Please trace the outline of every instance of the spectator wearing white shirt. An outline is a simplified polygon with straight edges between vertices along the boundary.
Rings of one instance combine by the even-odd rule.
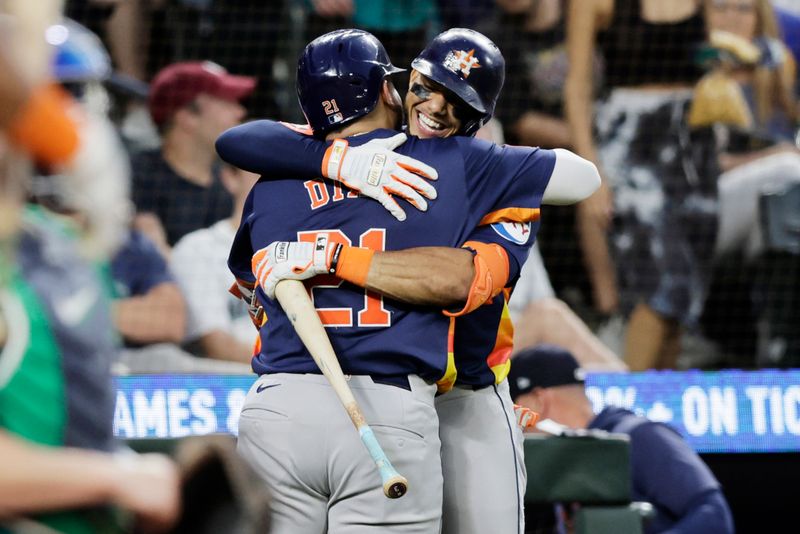
[[[177,242],[172,252],[171,265],[187,303],[189,317],[185,342],[187,350],[198,355],[216,359],[249,363],[252,356],[257,333],[251,321],[244,303],[227,293],[232,281],[227,265],[227,259],[241,215],[244,202],[250,189],[257,179],[258,175],[225,165],[221,172],[221,179],[225,188],[233,196],[234,208],[231,217],[220,221],[209,227],[189,233]]]

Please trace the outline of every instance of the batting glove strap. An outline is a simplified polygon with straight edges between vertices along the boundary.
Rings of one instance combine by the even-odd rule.
[[[406,135],[401,133],[389,138],[374,139],[358,147],[349,146],[348,140],[336,139],[326,151],[321,168],[323,176],[339,182],[362,195],[378,201],[394,216],[399,220],[405,220],[406,216],[405,212],[398,204],[394,197],[399,196],[421,211],[427,210],[427,199],[436,199],[436,191],[427,180],[435,180],[439,177],[436,170],[412,158],[394,152],[392,151],[407,140]]]

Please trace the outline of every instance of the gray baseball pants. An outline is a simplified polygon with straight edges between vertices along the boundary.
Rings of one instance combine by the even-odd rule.
[[[523,434],[516,421],[507,381],[477,390],[458,388],[436,398],[436,408],[439,418],[444,481],[443,534],[522,534],[524,530],[524,495],[526,484],[526,473],[523,455]]]
[[[381,480],[375,465],[328,381],[322,375],[304,374],[271,374],[261,376],[249,391],[240,417],[238,450],[242,457],[257,470],[271,491],[272,534],[356,534],[369,532],[437,534],[441,527],[442,499],[442,477],[438,420],[434,406],[435,386],[415,376],[409,376],[411,391],[396,386],[377,384],[369,376],[351,376],[349,384],[378,440],[398,472],[408,479],[408,493],[400,499],[389,499],[383,495]]]

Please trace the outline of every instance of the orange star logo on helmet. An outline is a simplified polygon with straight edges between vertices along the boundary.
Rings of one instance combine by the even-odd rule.
[[[467,78],[470,74],[472,68],[480,68],[481,66],[478,58],[474,56],[475,49],[473,49],[467,52],[462,50],[449,51],[444,61],[444,67],[455,73],[461,73],[464,78]]]

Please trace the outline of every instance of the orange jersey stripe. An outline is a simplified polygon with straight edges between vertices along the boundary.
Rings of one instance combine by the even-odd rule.
[[[500,222],[527,222],[538,221],[540,217],[540,208],[505,208],[490,213],[484,216],[478,225],[487,225]]]
[[[510,358],[513,348],[513,340],[514,330],[508,307],[509,290],[504,291],[504,304],[494,348],[487,359],[487,364],[492,370],[495,375],[495,379],[497,384],[501,383],[507,376],[510,369]]]
[[[444,393],[451,390],[455,384],[457,373],[454,358],[454,335],[456,322],[454,317],[451,317],[448,332],[447,361],[447,365],[445,373],[437,382],[437,389],[439,393]]]
[[[298,124],[285,122],[281,122],[278,123],[289,129],[301,134],[312,136],[313,132],[312,128],[307,124]]]

